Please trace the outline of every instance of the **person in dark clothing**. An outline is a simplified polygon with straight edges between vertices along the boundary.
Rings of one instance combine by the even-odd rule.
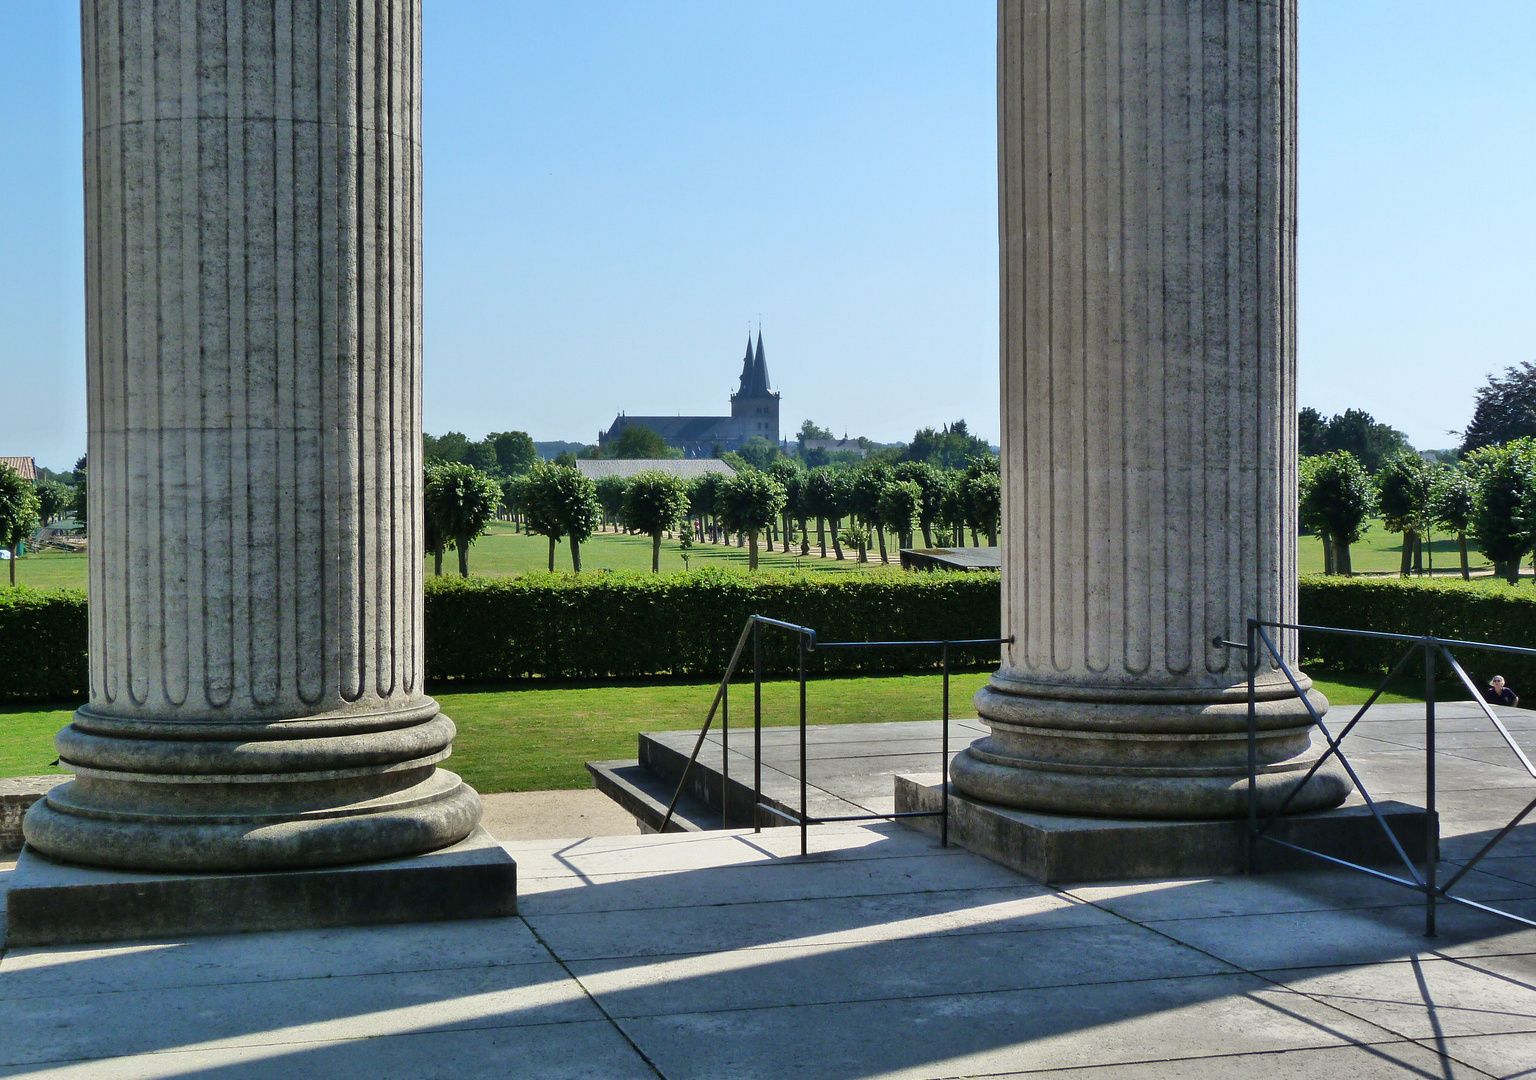
[[[1518,705],[1519,698],[1507,684],[1501,675],[1495,675],[1491,679],[1486,698],[1491,703],[1513,707]]]

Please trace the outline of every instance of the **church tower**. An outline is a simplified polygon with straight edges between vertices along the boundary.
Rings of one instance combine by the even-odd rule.
[[[731,395],[732,418],[739,423],[742,442],[758,434],[777,447],[780,439],[779,416],[779,393],[770,389],[761,332],[759,328],[755,352],[749,335],[738,391]]]

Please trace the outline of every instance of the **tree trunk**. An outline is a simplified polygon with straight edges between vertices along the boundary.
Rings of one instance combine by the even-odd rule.
[[[548,539],[548,568],[551,573],[555,568],[555,551],[557,542],[555,537],[551,536]]]
[[[573,571],[578,574],[581,572],[581,566],[580,543],[574,535],[571,535],[569,539],[573,566]]]
[[[876,532],[881,563],[887,565],[889,561],[886,546],[886,542],[883,525],[876,526]]]
[[[932,548],[933,546],[931,535],[931,526],[929,522],[925,520],[920,522],[921,531],[924,537],[925,547]]]
[[[836,560],[841,561],[845,558],[840,542],[839,534],[841,518],[833,518],[831,524],[833,546]]]
[[[799,519],[800,545],[800,552],[801,556],[805,556],[809,554],[810,546],[810,536],[806,517]]]
[[[1424,574],[1424,548],[1425,544],[1423,535],[1415,533],[1414,540],[1413,569],[1415,574],[1420,575]]]
[[[858,548],[858,552],[857,561],[862,564],[868,562],[867,551],[867,542],[864,538],[864,534],[861,533]]]
[[[971,546],[976,547],[980,547],[978,528],[974,525],[970,529],[972,542]]]
[[[991,547],[998,547],[998,526],[994,525],[989,529],[988,536]]]
[[[434,576],[441,577],[444,552],[443,548],[440,546],[434,550]]]
[[[1330,536],[1326,533],[1321,533],[1320,538],[1323,546],[1324,562],[1324,575],[1335,575],[1337,571],[1334,545]]]
[[[16,555],[14,549],[11,552],[11,558],[8,560],[9,564],[9,571],[10,587],[16,588]]]
[[[759,554],[759,531],[755,528],[748,531],[749,543],[749,569],[754,571],[758,569]]]
[[[826,557],[825,519],[818,515],[817,522],[818,546],[819,544],[820,552],[822,558]]]
[[[459,540],[457,544],[457,549],[459,569],[461,577],[466,578],[469,576],[468,567],[468,543],[463,540]]]
[[[789,553],[791,540],[792,526],[792,518],[786,513],[782,518],[782,530],[781,534],[782,542],[782,552],[786,554]]]
[[[1411,571],[1415,534],[1412,530],[1404,530],[1402,534],[1402,549],[1400,561],[1400,577],[1404,578],[1408,577]]]
[[[1352,577],[1352,564],[1349,544],[1335,544],[1335,559],[1337,573],[1347,577]]]
[[[1458,543],[1460,559],[1461,575],[1464,581],[1470,581],[1470,573],[1467,541],[1465,531],[1458,533]]]
[[[653,573],[659,573],[659,553],[661,542],[661,536],[660,531],[652,534],[653,545],[652,560],[652,569]]]

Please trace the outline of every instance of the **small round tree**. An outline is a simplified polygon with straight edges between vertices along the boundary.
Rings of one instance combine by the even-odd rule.
[[[1350,546],[1359,540],[1366,528],[1366,520],[1375,508],[1375,488],[1368,473],[1356,458],[1346,450],[1315,457],[1310,469],[1310,478],[1301,512],[1304,519],[1315,522],[1327,533],[1334,551],[1335,572],[1352,577]]]
[[[1521,438],[1502,445],[1484,447],[1469,454],[1469,470],[1476,486],[1470,523],[1472,532],[1484,554],[1502,568],[1509,583],[1517,584],[1521,560],[1536,539],[1536,440]]]
[[[465,463],[452,463],[441,466],[429,476],[424,493],[426,510],[442,537],[452,541],[457,551],[461,577],[468,577],[468,548],[484,531],[494,517],[501,500],[501,487],[493,477]]]
[[[10,586],[16,586],[16,565],[20,547],[38,523],[39,500],[34,486],[10,466],[0,463],[0,545],[10,550],[9,566]]]
[[[850,475],[848,501],[849,511],[860,519],[867,530],[873,530],[878,540],[881,563],[888,562],[882,521],[878,509],[879,495],[885,483],[894,478],[890,466],[882,462],[867,462]]]
[[[1401,532],[1403,537],[1400,576],[1405,577],[1422,562],[1419,552],[1422,535],[1430,525],[1430,500],[1435,470],[1415,452],[1403,452],[1386,462],[1376,477],[1379,509],[1387,530]]]
[[[966,496],[971,520],[979,530],[987,535],[991,546],[997,546],[1001,506],[1001,487],[999,473],[984,470],[966,479]]]
[[[623,512],[626,490],[630,482],[626,477],[615,475],[609,475],[596,479],[595,484],[596,496],[603,513],[606,522],[616,526],[634,527],[632,523],[623,520]]]
[[[896,480],[916,482],[923,494],[918,510],[919,522],[923,536],[925,547],[933,548],[932,527],[942,514],[944,491],[944,482],[938,470],[925,462],[911,461],[897,465],[894,471]]]
[[[786,490],[786,502],[781,514],[781,529],[782,551],[788,553],[791,540],[794,501],[796,490],[804,473],[797,459],[781,456],[775,460],[766,472]]]
[[[1467,539],[1475,503],[1476,484],[1464,470],[1443,465],[1436,473],[1430,499],[1430,518],[1442,528],[1457,535],[1462,580],[1470,580],[1470,572]]]
[[[760,532],[770,526],[784,507],[786,497],[784,489],[774,478],[754,469],[744,469],[728,479],[720,487],[718,507],[721,518],[731,530],[746,533],[749,543],[749,568],[754,570],[758,569],[759,557],[758,541]]]
[[[901,481],[891,480],[882,488],[877,504],[879,516],[885,525],[897,532],[899,548],[910,548],[912,534],[920,511],[922,494],[920,487],[913,481]]]
[[[545,463],[534,466],[528,475],[529,485],[526,499],[530,529],[550,537],[549,568],[554,569],[554,550],[557,540],[563,536],[569,541],[574,572],[579,573],[581,569],[580,545],[592,536],[600,519],[601,508],[597,500],[595,483],[572,465]]]
[[[688,485],[677,476],[657,470],[645,470],[634,475],[628,484],[622,500],[622,512],[627,525],[649,535],[652,540],[652,573],[659,572],[659,556],[662,534],[687,519],[690,507]]]
[[[817,526],[817,540],[822,558],[826,558],[826,522],[837,515],[841,502],[838,478],[830,466],[822,465],[811,469],[807,475],[801,499],[808,516],[815,518]]]
[[[36,490],[39,502],[39,515],[44,526],[65,515],[73,504],[74,492],[72,488],[58,481],[46,480],[36,483]]]

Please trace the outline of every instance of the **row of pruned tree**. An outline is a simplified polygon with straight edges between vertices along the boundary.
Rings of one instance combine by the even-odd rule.
[[[53,479],[29,481],[9,465],[0,463],[0,544],[12,557],[9,561],[9,579],[12,586],[16,584],[16,556],[39,525],[48,525],[71,513],[77,514],[80,521],[85,521],[85,463],[83,457],[75,468],[76,484],[72,486]]]
[[[1417,454],[1406,451],[1386,461],[1373,477],[1352,453],[1341,451],[1301,458],[1299,481],[1299,516],[1302,529],[1318,534],[1324,544],[1326,574],[1352,574],[1350,547],[1361,539],[1372,517],[1379,515],[1386,529],[1403,534],[1401,575],[1422,570],[1424,537],[1436,528],[1457,536],[1462,578],[1470,578],[1468,543],[1470,537],[1493,563],[1497,574],[1517,582],[1521,560],[1536,547],[1536,439],[1522,438],[1500,445],[1487,446],[1464,454],[1457,465],[1427,462]]]

